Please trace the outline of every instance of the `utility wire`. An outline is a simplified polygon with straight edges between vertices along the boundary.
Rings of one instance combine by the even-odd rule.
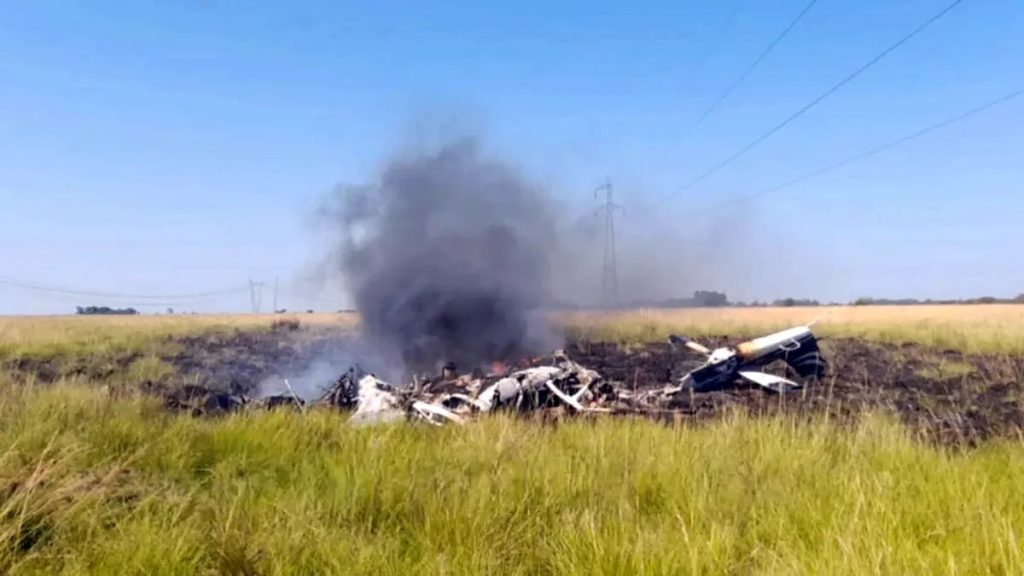
[[[684,216],[715,210],[722,207],[780,191],[856,162],[873,156],[963,120],[1024,95],[1024,89],[1020,89],[924,128],[889,142],[796,178],[766,189],[746,195],[739,196],[723,202],[697,210],[687,212]]]
[[[745,0],[736,0],[732,9],[727,17],[717,29],[713,35],[713,40],[707,44],[699,60],[699,66],[702,67],[711,54],[715,52],[720,45],[725,34],[731,28],[737,17],[744,7]]]
[[[811,0],[785,28],[756,58],[741,74],[694,123],[691,129],[698,126],[717,109],[720,104],[731,95],[734,90],[750,75],[767,56],[789,33],[810,10],[816,4],[818,0]]]
[[[164,294],[160,295],[148,294],[131,294],[71,289],[46,285],[0,276],[0,285],[6,285],[33,291],[81,297],[92,297],[116,299],[134,299],[147,300],[151,299],[176,300],[192,300],[239,293],[249,291],[249,286],[231,289],[189,294]]]
[[[836,92],[940,19],[960,4],[964,0],[955,0],[940,11],[932,16],[926,21],[856,69],[851,73],[803,106],[794,112],[781,122],[759,136],[736,152],[690,180],[679,189],[666,195],[661,201],[665,201],[679,193],[689,189],[716,173],[742,156]]]
[[[722,44],[723,38],[731,27],[744,6],[746,0],[734,0],[733,6],[727,16],[709,37],[707,42],[694,61],[691,67],[691,74],[695,73],[703,69],[706,65],[709,59],[718,49]]]

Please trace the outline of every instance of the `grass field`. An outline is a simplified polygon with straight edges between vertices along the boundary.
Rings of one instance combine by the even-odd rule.
[[[29,357],[100,356],[131,350],[145,353],[165,344],[168,335],[235,328],[267,329],[273,317],[0,318],[0,388],[0,572],[15,574],[833,574],[1024,574],[1024,447],[1019,440],[996,440],[966,451],[921,444],[884,416],[868,413],[855,425],[735,416],[707,426],[674,427],[629,420],[572,421],[554,426],[499,417],[482,420],[459,430],[416,427],[351,428],[342,414],[327,411],[247,413],[207,420],[166,412],[154,400],[133,396],[112,398],[97,381],[74,378],[46,386],[19,381],[12,359]],[[669,332],[746,335],[827,315],[820,331],[1001,353],[1024,352],[1024,306],[713,310],[563,316],[578,335],[629,342],[662,338]],[[304,324],[325,328],[353,326],[354,317],[298,315]]]
[[[496,417],[463,429],[351,429],[339,413],[238,415],[215,421],[167,415],[141,401],[111,402],[95,390],[61,388],[7,395],[0,407],[0,478],[4,495],[0,528],[0,568],[14,574],[439,574],[668,574],[691,573],[857,574],[1016,574],[1024,570],[1019,534],[1024,525],[1024,452],[1017,443],[998,443],[963,455],[916,445],[888,422],[868,418],[857,430],[738,419],[699,429],[677,429],[631,421],[574,422],[555,429]]]
[[[973,352],[1024,354],[1024,305],[818,307],[651,310],[598,313],[589,312],[556,314],[555,319],[568,327],[570,332],[581,337],[627,343],[663,340],[670,334],[746,336],[820,320],[815,330],[823,335],[854,336],[889,342],[915,342]],[[93,350],[97,347],[140,348],[165,335],[231,328],[256,329],[268,327],[281,316],[267,315],[203,315],[197,316],[78,317],[0,317],[0,357],[18,352]],[[287,314],[308,326],[355,326],[358,320],[354,314]]]
[[[884,306],[844,307],[648,310],[595,314],[585,313],[564,315],[565,320],[575,333],[591,339],[629,342],[663,340],[673,331],[695,336],[708,335],[749,336],[772,330],[805,324],[820,319],[814,331],[825,336],[854,336],[885,342],[917,342],[933,346],[972,352],[1024,354],[1024,305],[922,306]]]
[[[131,350],[145,350],[168,336],[234,329],[256,330],[269,328],[276,320],[295,318],[306,326],[321,327],[351,327],[357,323],[357,316],[349,314],[304,314],[283,316],[268,315],[124,316],[70,316],[0,317],[0,358],[25,355],[42,356],[59,356],[63,354],[100,354]]]

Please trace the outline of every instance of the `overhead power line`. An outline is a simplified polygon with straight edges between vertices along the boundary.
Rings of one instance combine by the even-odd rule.
[[[5,277],[0,277],[0,285],[6,285],[28,290],[70,296],[118,299],[159,300],[185,300],[200,299],[240,293],[250,290],[248,286],[222,290],[206,292],[186,294],[134,294],[83,290],[52,286]]]
[[[692,127],[695,128],[714,112],[723,101],[729,97],[732,93],[757,67],[764,59],[789,33],[819,0],[811,0],[785,28],[755,59],[694,123]]]
[[[711,34],[691,66],[691,74],[698,72],[704,68],[712,54],[721,46],[723,39],[728,31],[731,27],[742,10],[746,0],[735,0],[732,7],[727,16],[717,28]]]
[[[716,173],[736,160],[842,88],[887,56],[929,27],[959,5],[964,0],[954,0],[919,26],[890,45],[881,52],[866,62],[835,84],[795,111],[782,121],[763,133],[728,157],[691,179],[679,189],[665,196],[661,201],[666,201],[677,194],[690,189],[694,186]]]
[[[946,127],[1024,95],[1024,89],[1020,89],[980,105],[936,123],[879,146],[870,149],[796,178],[757,192],[736,197],[726,201],[701,209],[688,212],[684,216],[715,210],[725,206],[781,191],[809,180],[878,154]]]
[[[744,6],[745,0],[736,0],[732,8],[727,16],[713,34],[711,40],[705,47],[702,54],[698,60],[700,66],[702,66],[711,54],[714,53],[721,44],[722,39],[734,23]]]

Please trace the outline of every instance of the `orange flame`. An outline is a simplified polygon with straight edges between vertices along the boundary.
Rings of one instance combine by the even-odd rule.
[[[500,361],[494,361],[491,366],[491,375],[497,375],[504,374],[507,370],[507,366],[504,362]]]

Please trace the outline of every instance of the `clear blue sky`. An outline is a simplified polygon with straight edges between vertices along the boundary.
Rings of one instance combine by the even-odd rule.
[[[619,228],[624,239],[647,228],[648,216],[705,239],[663,246],[667,255],[708,245],[707,234],[744,243],[729,252],[752,255],[707,262],[689,257],[696,281],[739,298],[809,297],[846,300],[861,295],[939,297],[1024,293],[1024,97],[916,141],[770,196],[706,212],[691,212],[789,180],[1024,86],[1024,4],[1016,0],[969,0],[832,97],[715,176],[665,202],[655,202],[734,151],[939,10],[947,0],[821,0],[720,109],[693,131],[693,121],[805,4],[805,0],[686,2],[313,2],[259,3],[216,0],[167,0],[159,2],[4,2],[0,31],[0,276],[77,289],[145,294],[202,292],[281,277],[283,307],[338,306],[340,294],[313,295],[301,282],[307,268],[324,250],[323,240],[307,228],[315,200],[338,183],[367,180],[399,145],[429,128],[482,131],[491,150],[517,163],[574,209],[590,210],[592,188],[610,174],[628,211]],[[0,285],[0,314],[64,312],[87,299],[61,298]],[[247,293],[187,307],[202,310],[245,310]]]

